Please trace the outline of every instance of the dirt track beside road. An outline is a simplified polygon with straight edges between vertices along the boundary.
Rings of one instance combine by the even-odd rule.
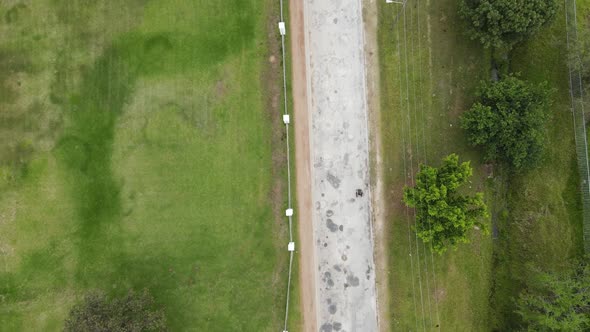
[[[289,2],[291,44],[292,86],[292,92],[294,108],[294,118],[297,192],[299,241],[298,248],[300,258],[299,265],[302,319],[302,325],[303,331],[318,331],[317,327],[315,258],[314,236],[312,216],[313,207],[312,202],[311,175],[309,128],[308,88],[307,79],[305,33],[304,0],[294,0]]]

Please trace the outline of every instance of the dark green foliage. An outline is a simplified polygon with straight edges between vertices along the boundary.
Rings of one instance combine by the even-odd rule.
[[[588,331],[590,327],[590,267],[587,261],[583,261],[576,264],[572,270],[559,273],[553,273],[539,272],[535,281],[535,285],[529,289],[521,293],[517,301],[517,312],[522,318],[529,330],[538,331]]]
[[[472,106],[470,110],[461,117],[461,127],[467,131],[469,143],[475,146],[482,146],[485,151],[485,157],[487,161],[499,161],[504,162],[516,170],[532,166],[537,162],[541,155],[545,139],[545,128],[548,117],[547,112],[549,101],[549,91],[544,84],[536,86],[521,80],[513,76],[509,76],[499,82],[483,82],[478,94],[480,100]]]
[[[103,293],[92,293],[88,294],[83,302],[77,305],[71,310],[70,315],[65,324],[64,331],[69,332],[85,331],[88,332],[129,332],[152,331],[167,331],[165,316],[162,310],[155,308],[153,297],[145,290],[141,293],[136,293],[131,291],[125,296],[121,298],[108,299]]]
[[[540,30],[542,26],[549,22],[554,18],[557,8],[557,4],[555,0],[461,0],[459,13],[468,24],[468,28],[467,33],[471,39],[480,41],[485,47],[508,48],[532,35]]]
[[[457,244],[470,242],[467,236],[468,230],[477,227],[482,228],[487,233],[487,226],[479,220],[483,217],[487,217],[486,207],[484,202],[482,193],[478,193],[473,196],[464,195],[458,191],[463,185],[467,183],[472,174],[472,169],[469,162],[459,163],[459,158],[456,154],[452,154],[443,159],[443,164],[440,169],[422,164],[416,178],[416,183],[414,187],[405,187],[403,201],[409,206],[416,209],[416,224],[415,228],[418,235],[423,241],[432,243],[433,250],[438,253],[444,253],[449,246],[455,248]]]

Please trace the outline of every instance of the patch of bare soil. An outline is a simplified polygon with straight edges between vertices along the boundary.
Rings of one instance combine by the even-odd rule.
[[[307,94],[307,73],[304,6],[304,1],[289,1],[290,25],[290,51],[292,62],[292,89],[294,112],[295,146],[297,189],[297,216],[299,235],[298,251],[300,259],[299,269],[300,277],[300,302],[302,314],[302,331],[318,331],[317,322],[315,259],[312,218],[312,205],[311,172],[309,126],[309,102]]]

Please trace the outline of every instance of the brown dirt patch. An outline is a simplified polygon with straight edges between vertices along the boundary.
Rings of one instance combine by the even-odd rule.
[[[317,331],[317,320],[315,274],[315,249],[312,220],[312,203],[310,146],[309,133],[309,102],[307,94],[307,75],[304,6],[304,1],[289,1],[290,25],[290,51],[292,63],[292,91],[294,111],[295,146],[297,189],[297,218],[299,234],[300,280],[300,301],[303,318],[302,331]]]
[[[445,289],[443,288],[438,288],[436,291],[434,296],[435,300],[437,303],[441,303],[446,297],[446,293],[447,293]]]
[[[224,81],[225,80],[220,80],[216,82],[214,92],[215,90],[215,95],[218,100],[221,99],[222,99],[226,96],[227,92],[227,87]]]

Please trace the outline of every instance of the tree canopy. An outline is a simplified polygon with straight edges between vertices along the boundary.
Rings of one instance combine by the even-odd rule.
[[[461,118],[461,127],[467,131],[468,141],[474,146],[482,146],[485,151],[485,160],[490,161],[500,161],[505,162],[512,168],[517,170],[534,165],[540,157],[542,152],[545,138],[545,128],[548,117],[549,91],[544,84],[534,85],[521,80],[513,76],[509,76],[499,82],[483,82],[478,93],[479,99]]]
[[[443,159],[443,165],[438,168],[422,165],[416,177],[415,187],[405,187],[403,199],[406,205],[416,209],[416,224],[415,229],[418,235],[423,241],[432,243],[433,252],[444,253],[448,247],[455,247],[460,243],[469,243],[467,231],[475,227],[479,227],[487,232],[487,227],[480,219],[487,216],[487,212],[482,193],[477,193],[473,196],[468,196],[461,193],[460,188],[467,183],[472,175],[472,169],[469,162],[459,163],[459,158],[456,154],[452,154]]]
[[[554,18],[557,8],[557,4],[555,0],[461,0],[459,13],[468,25],[467,33],[471,39],[480,41],[486,48],[490,47],[501,48],[505,47],[509,48],[516,43],[521,41],[539,31],[543,25],[549,22]]]
[[[575,265],[573,269],[557,273],[549,273],[543,272],[539,273],[532,289],[525,290],[519,297],[517,301],[517,312],[522,318],[529,330],[540,331],[590,331],[590,267],[587,260],[583,260]]]
[[[73,307],[65,323],[64,331],[69,332],[85,331],[90,332],[132,332],[163,331],[167,330],[166,322],[164,314],[162,310],[155,307],[155,303],[153,297],[146,291],[139,293],[130,291],[127,295],[121,298],[108,299],[103,293],[91,293],[86,296],[83,302]]]

